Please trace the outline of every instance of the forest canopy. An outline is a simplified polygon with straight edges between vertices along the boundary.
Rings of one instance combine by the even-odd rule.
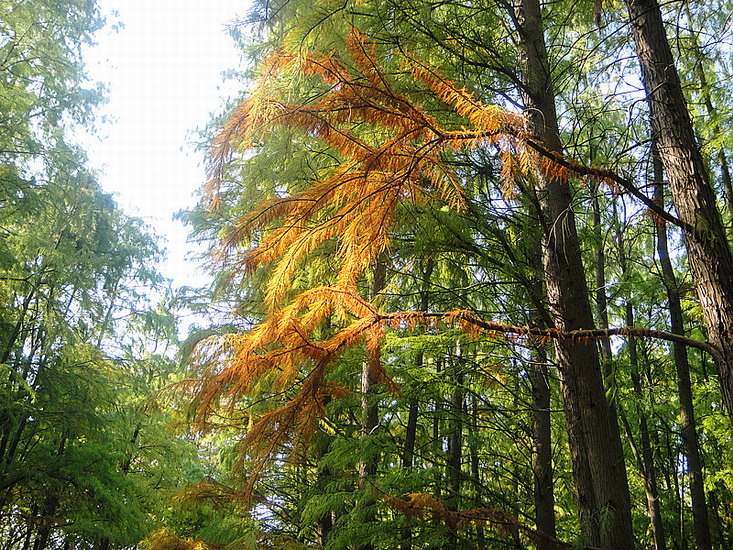
[[[94,2],[64,2],[58,7],[35,1],[9,3],[0,20],[4,27],[6,120],[0,229],[0,333],[3,405],[0,427],[0,531],[3,550],[144,548],[148,550],[327,549],[723,549],[733,547],[733,186],[730,175],[731,19],[727,3],[493,1],[425,3],[396,0],[254,2],[248,19],[231,25],[232,36],[243,53],[242,96],[213,120],[203,135],[208,174],[196,206],[181,214],[196,241],[206,244],[211,286],[201,289],[169,289],[155,267],[160,251],[148,227],[119,211],[58,121],[91,126],[99,90],[86,89],[79,49],[102,22]],[[180,342],[175,313],[182,306],[202,315]],[[38,54],[57,63],[29,62]]]

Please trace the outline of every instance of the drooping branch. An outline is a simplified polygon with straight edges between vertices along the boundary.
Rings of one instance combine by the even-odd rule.
[[[596,178],[601,181],[610,182],[617,184],[643,203],[650,211],[662,219],[679,227],[685,230],[689,230],[689,226],[679,219],[671,214],[651,198],[642,193],[632,181],[611,170],[607,169],[595,168],[586,166],[566,158],[560,154],[547,150],[543,144],[531,139],[527,139],[526,144],[547,159],[564,167],[580,176],[590,176]]]
[[[520,536],[554,550],[571,550],[579,547],[578,546],[564,542],[539,530],[532,528],[504,510],[496,508],[478,508],[460,511],[450,510],[443,501],[429,494],[423,493],[411,493],[406,495],[406,499],[395,497],[372,485],[373,489],[378,495],[381,501],[391,508],[407,516],[414,517],[424,520],[437,521],[456,531],[463,531],[475,526],[485,526],[493,529],[503,535],[512,537],[516,542],[521,541]],[[594,550],[588,547],[582,547],[586,550]]]
[[[295,273],[311,252],[330,241],[339,242],[335,255],[339,285],[353,287],[366,266],[371,265],[388,246],[398,204],[405,201],[422,201],[438,197],[455,209],[465,208],[466,198],[462,180],[449,160],[455,151],[490,147],[496,151],[502,166],[501,175],[507,190],[514,190],[516,180],[533,173],[551,174],[554,178],[589,177],[624,188],[661,219],[684,228],[682,222],[640,191],[631,181],[610,170],[588,167],[552,151],[529,135],[524,116],[481,101],[435,69],[404,54],[396,54],[414,79],[455,112],[454,121],[439,121],[413,97],[396,91],[379,59],[374,45],[363,35],[353,30],[346,41],[353,68],[331,54],[313,53],[300,56],[277,50],[270,56],[258,88],[234,110],[215,141],[209,164],[211,201],[215,206],[218,187],[232,149],[253,147],[276,126],[299,129],[324,143],[339,155],[340,163],[330,174],[288,197],[271,199],[237,220],[220,243],[220,258],[224,264],[242,249],[240,245],[257,234],[257,246],[236,261],[235,267],[247,271],[261,265],[274,266],[265,295],[269,304],[280,302]],[[311,77],[318,92],[305,102],[291,102],[277,84],[297,74]]]
[[[431,319],[444,320],[450,323],[458,324],[461,329],[475,337],[480,335],[480,331],[484,331],[489,338],[496,338],[501,336],[521,344],[521,338],[531,338],[543,340],[565,340],[571,342],[581,342],[599,339],[607,339],[614,336],[657,339],[677,343],[703,351],[716,358],[720,352],[717,347],[709,342],[698,340],[670,332],[642,327],[625,327],[602,329],[577,330],[569,332],[563,332],[553,328],[545,329],[504,324],[486,320],[464,310],[456,310],[449,312],[438,313],[432,312],[402,312],[379,315],[380,320],[398,326],[402,322],[413,324]]]

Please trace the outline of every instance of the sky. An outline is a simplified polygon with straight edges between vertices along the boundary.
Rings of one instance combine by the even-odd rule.
[[[97,45],[84,52],[91,80],[105,82],[109,89],[109,102],[100,112],[109,122],[101,126],[96,137],[87,137],[84,144],[92,165],[101,170],[100,183],[105,190],[114,194],[118,203],[127,214],[142,217],[163,240],[169,256],[160,269],[165,276],[173,279],[175,285],[198,285],[205,280],[203,274],[183,259],[193,250],[186,240],[187,231],[180,222],[171,220],[175,211],[195,205],[194,192],[205,181],[202,154],[194,150],[195,132],[210,120],[210,114],[221,112],[227,97],[235,97],[239,85],[230,81],[227,86],[221,72],[240,66],[240,56],[226,30],[226,24],[247,14],[247,0],[98,0],[109,23],[122,22],[121,30],[115,31],[109,26],[96,35]]]

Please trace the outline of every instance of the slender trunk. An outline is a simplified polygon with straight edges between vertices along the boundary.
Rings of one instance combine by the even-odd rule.
[[[408,472],[412,470],[413,466],[414,452],[416,439],[419,409],[417,400],[413,398],[409,400],[408,412],[408,416],[403,454],[402,457],[402,467]],[[401,550],[412,550],[412,530],[410,524],[410,518],[406,515],[403,519],[403,525],[401,531]],[[419,365],[422,365],[422,352],[419,355]]]
[[[441,419],[443,412],[443,407],[442,396],[438,396],[434,403],[434,415],[432,424],[433,456],[434,463],[437,463],[443,454],[443,444],[441,426]],[[441,488],[444,480],[440,470],[436,465],[433,469],[435,478],[433,491],[436,497],[440,498],[442,492]],[[438,358],[435,364],[436,370],[436,378],[440,378],[442,371],[442,358]]]
[[[419,409],[417,399],[410,399],[408,407],[408,416],[402,461],[402,466],[407,470],[411,470],[413,466],[414,451],[416,439],[417,424]],[[422,365],[422,354],[420,354],[418,365]]]
[[[43,507],[41,511],[41,520],[33,546],[33,550],[43,550],[47,547],[54,524],[55,517],[59,504],[59,497],[55,494],[48,494],[45,499]],[[62,436],[58,449],[54,453],[57,457],[64,453],[67,440],[66,436]]]
[[[463,387],[464,382],[462,349],[460,341],[456,343],[455,356],[451,362],[451,376],[453,388],[450,405],[450,425],[448,439],[448,458],[446,472],[450,492],[450,496],[447,501],[450,510],[459,510],[462,504],[461,500],[463,445],[463,421],[465,394]]]
[[[639,363],[636,338],[630,337],[628,341],[632,383],[636,397],[636,413],[639,420],[639,436],[642,450],[636,452],[638,466],[642,476],[647,502],[647,512],[651,524],[655,550],[666,550],[666,546],[659,497],[659,493],[648,424],[646,414],[640,404],[645,399],[639,369]],[[634,326],[633,308],[631,304],[627,302],[625,320],[627,326]],[[629,440],[633,442],[633,433],[626,420]]]
[[[327,544],[329,534],[333,527],[333,513],[329,511],[319,518],[316,523],[316,536],[315,543],[323,547]],[[326,492],[325,484],[331,479],[332,473],[329,467],[325,467],[318,470],[316,483],[320,490]],[[325,455],[328,449],[328,441],[320,441],[321,445],[317,448],[316,452],[319,459]]]
[[[479,452],[478,446],[479,422],[479,397],[474,393],[471,399],[471,419],[470,424],[471,442],[469,447],[470,457],[470,466],[471,478],[476,488],[474,497],[475,507],[480,507],[484,504],[482,486]],[[485,534],[483,524],[476,524],[476,545],[480,548],[485,547]]]
[[[651,115],[652,133],[668,178],[675,208],[683,225],[688,261],[695,283],[710,342],[720,350],[715,358],[719,373],[722,398],[733,427],[733,260],[706,167],[696,140],[684,95],[664,27],[661,13],[657,0],[626,0],[644,84]]]
[[[635,402],[636,410],[636,415],[639,420],[639,436],[642,450],[635,452],[639,469],[642,475],[647,501],[647,512],[651,524],[655,550],[665,550],[666,546],[663,528],[657,480],[646,413],[641,404],[646,401],[643,390],[637,341],[634,336],[627,338],[631,379],[636,398]],[[628,281],[629,275],[624,234],[620,227],[615,203],[613,209],[614,224],[616,228],[616,246],[618,253],[618,261],[623,281]],[[625,296],[624,313],[626,326],[635,326],[634,313],[631,296]],[[629,440],[634,445],[633,433],[627,419],[624,419]]]
[[[547,357],[544,349],[538,346],[533,355],[532,364],[528,370],[532,393],[532,455],[533,487],[535,511],[535,521],[538,530],[552,537],[556,537],[556,525],[554,509],[554,503],[550,406],[551,396],[547,363]],[[544,550],[542,543],[538,543],[538,550]]]
[[[676,370],[680,413],[680,425],[684,452],[687,459],[695,536],[699,550],[706,550],[712,547],[704,486],[704,482],[692,393],[692,388],[687,350],[684,346],[674,343],[673,348],[673,356]],[[680,293],[668,251],[667,231],[665,225],[657,224],[656,230],[657,252],[661,264],[663,281],[667,294],[671,333],[685,335]],[[662,169],[661,162],[654,147],[653,153],[654,179],[654,198],[659,204],[664,205],[664,188],[662,182]]]
[[[605,275],[606,261],[604,241],[602,233],[600,206],[597,194],[598,192],[598,185],[593,185],[591,192],[592,219],[594,236],[597,244],[595,270],[595,303],[599,329],[609,329],[608,306],[608,302],[606,294],[606,284]],[[612,374],[611,369],[611,348],[609,339],[601,339],[599,343],[603,365],[604,377],[609,380]]]
[[[557,342],[555,348],[559,366],[573,471],[586,544],[608,550],[627,550],[634,547],[629,491],[620,436],[605,395],[604,384],[595,343],[575,342]],[[538,173],[538,189],[543,219],[543,262],[550,308],[556,328],[564,332],[594,326],[569,189],[567,181]],[[524,78],[523,97],[531,135],[542,141],[550,151],[561,152],[561,147],[540,8],[538,0],[517,0],[515,7],[519,28]]]
[[[26,522],[26,532],[23,541],[22,550],[30,550],[31,548],[33,531],[31,522]],[[31,509],[31,517],[35,517],[38,512],[38,504],[34,503]]]
[[[527,368],[532,397],[532,450],[533,494],[535,510],[535,521],[538,530],[551,537],[556,537],[556,522],[554,508],[555,503],[554,494],[552,456],[552,436],[550,411],[551,395],[547,353],[543,342],[533,342],[531,361]],[[530,315],[532,325],[542,328],[548,328],[541,311],[534,309]],[[536,252],[530,260],[537,272],[541,271],[541,244],[537,241]],[[550,543],[538,542],[538,550],[545,550],[551,548]],[[533,287],[526,290],[531,293],[543,288],[540,280]]]
[[[415,445],[417,433],[419,406],[416,398],[410,398],[408,408],[408,415],[402,459],[402,466],[406,471],[411,471],[413,467]],[[421,291],[419,309],[422,311],[427,311],[429,307],[429,291],[430,281],[434,267],[434,263],[432,259],[428,259],[423,276],[423,287]],[[401,545],[402,550],[411,550],[412,546],[412,530],[409,523],[410,519],[405,516],[401,536],[402,540]],[[416,359],[416,366],[419,372],[422,370],[424,363],[424,356],[422,351],[418,351]]]
[[[379,424],[379,414],[378,405],[373,397],[377,390],[375,381],[369,361],[363,361],[361,377],[361,392],[362,396],[361,403],[362,416],[361,423],[361,438],[366,439],[372,434]],[[358,485],[361,490],[367,490],[369,478],[373,477],[377,469],[377,458],[371,455],[361,460],[358,465],[359,480]],[[384,263],[378,262],[374,270],[374,279],[369,298],[373,300],[383,288],[385,283],[386,267]],[[376,520],[373,509],[370,505],[365,512],[364,523],[371,523]],[[358,550],[372,550],[372,543],[357,545]]]

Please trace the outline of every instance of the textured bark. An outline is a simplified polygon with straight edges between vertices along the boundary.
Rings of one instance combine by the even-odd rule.
[[[634,547],[629,494],[620,435],[607,400],[595,343],[557,341],[555,348],[560,374],[573,471],[586,544],[608,550],[626,550]],[[556,328],[563,331],[594,327],[569,188],[567,181],[538,174],[537,189],[543,217],[543,263],[550,309]],[[529,133],[553,152],[561,153],[561,147],[540,8],[538,0],[518,0],[515,4],[523,66],[525,113],[529,120]]]
[[[695,58],[695,75],[699,82],[700,88],[700,95],[706,110],[708,117],[714,121],[712,131],[716,138],[722,136],[723,131],[718,122],[718,114],[713,102],[707,77],[704,67],[705,56],[699,43],[697,34],[693,32],[692,41],[692,47]],[[721,171],[721,178],[727,208],[731,223],[729,230],[733,235],[733,180],[731,176],[728,158],[722,146],[717,148],[717,158]],[[685,4],[685,10],[691,26],[693,26],[693,17],[689,4]]]
[[[651,116],[652,131],[669,183],[675,208],[683,224],[689,264],[695,283],[710,341],[720,349],[716,359],[720,380],[722,398],[733,426],[733,260],[706,167],[696,140],[686,102],[664,27],[660,9],[656,0],[626,0]]]
[[[554,509],[554,504],[550,402],[551,396],[546,353],[539,346],[533,353],[533,364],[529,366],[528,372],[532,390],[532,453],[533,491],[535,510],[535,521],[538,530],[552,537],[556,537],[556,525]],[[538,543],[538,550],[544,550],[542,543]]]
[[[556,527],[552,456],[552,438],[550,408],[551,404],[551,393],[547,352],[542,342],[536,342],[532,349],[532,358],[527,370],[532,392],[532,450],[533,494],[535,509],[535,521],[538,530],[552,537],[556,537]],[[541,272],[542,266],[541,242],[537,239],[532,246],[532,257],[530,263],[537,273]],[[535,309],[530,314],[532,325],[541,328],[548,328],[543,310]],[[541,281],[537,281],[526,291],[531,294],[538,294],[542,292],[543,286]],[[538,550],[550,550],[551,543],[538,542]],[[541,299],[531,301],[541,303]]]

